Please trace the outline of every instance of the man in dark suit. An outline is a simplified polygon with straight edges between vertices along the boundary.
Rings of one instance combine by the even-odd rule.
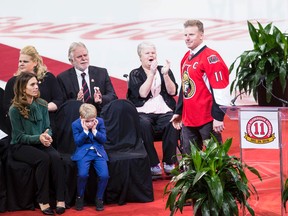
[[[116,93],[109,77],[107,69],[89,65],[89,56],[88,51],[86,47],[83,43],[79,42],[74,42],[69,46],[68,56],[69,60],[73,66],[73,67],[61,73],[57,76],[65,101],[71,99],[81,100],[81,101],[95,105],[97,109],[99,114],[100,114],[102,107],[107,104],[111,101],[117,99]]]

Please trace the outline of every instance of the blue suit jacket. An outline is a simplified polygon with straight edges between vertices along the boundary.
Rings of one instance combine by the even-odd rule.
[[[103,119],[98,117],[97,116],[98,123],[97,128],[96,126],[97,132],[95,137],[90,130],[88,134],[85,133],[81,124],[81,119],[79,118],[72,123],[72,128],[74,141],[77,147],[74,153],[71,157],[72,160],[75,161],[81,160],[87,153],[92,146],[99,152],[104,159],[108,161],[108,157],[103,145],[106,141],[106,131]]]

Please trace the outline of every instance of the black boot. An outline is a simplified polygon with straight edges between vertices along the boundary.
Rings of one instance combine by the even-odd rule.
[[[76,199],[75,208],[78,212],[79,211],[83,210],[84,202],[84,197],[78,197],[77,195]]]
[[[103,200],[99,199],[96,198],[95,203],[97,212],[98,211],[103,211],[104,209]]]

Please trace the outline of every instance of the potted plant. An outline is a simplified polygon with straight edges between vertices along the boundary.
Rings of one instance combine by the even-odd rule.
[[[171,212],[171,216],[175,214],[178,208],[182,214],[183,207],[188,200],[192,200],[193,207],[195,215],[209,216],[212,215],[239,215],[239,205],[250,212],[251,215],[254,215],[254,211],[248,202],[248,199],[252,193],[258,198],[258,195],[256,189],[248,180],[245,173],[245,169],[250,170],[253,174],[257,175],[260,180],[262,180],[260,175],[256,169],[241,162],[241,160],[235,156],[229,156],[228,153],[232,143],[232,139],[227,139],[223,144],[218,142],[216,138],[214,137],[204,143],[204,150],[198,149],[195,145],[191,144],[191,154],[181,154],[181,159],[178,166],[171,172],[173,176],[169,183],[164,187],[164,194],[168,196],[166,204],[166,208],[169,208]]]
[[[283,106],[283,103],[287,103],[288,91],[287,85],[288,73],[288,37],[287,33],[283,33],[275,26],[273,26],[271,22],[264,27],[257,21],[258,27],[257,29],[251,22],[247,21],[250,37],[253,43],[253,49],[244,51],[231,65],[229,69],[231,74],[235,66],[236,68],[236,75],[230,86],[230,93],[235,92],[245,93],[248,95],[252,94],[255,100],[258,101],[259,105],[268,105]],[[273,104],[269,104],[272,100]]]
[[[286,212],[286,205],[288,198],[288,179],[286,179],[282,193],[282,202],[285,209]]]

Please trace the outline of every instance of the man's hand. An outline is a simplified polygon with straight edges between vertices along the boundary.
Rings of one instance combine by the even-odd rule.
[[[182,127],[182,116],[178,114],[174,114],[171,119],[170,121],[175,129],[180,130]]]
[[[78,93],[77,96],[77,100],[83,101],[84,100],[83,87],[82,87]]]
[[[99,87],[94,87],[94,102],[96,103],[100,103],[101,105],[102,101],[102,95],[100,90]]]
[[[213,129],[216,133],[220,133],[224,131],[225,127],[224,126],[224,122],[216,120],[215,118],[213,121]]]

